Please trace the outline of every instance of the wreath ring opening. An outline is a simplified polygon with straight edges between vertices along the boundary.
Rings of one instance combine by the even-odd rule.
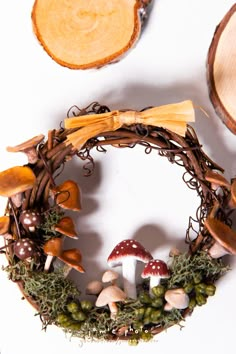
[[[141,340],[148,341],[163,330],[175,324],[181,324],[185,317],[193,312],[195,307],[204,305],[209,297],[215,294],[217,279],[229,269],[222,258],[225,254],[236,254],[236,233],[232,228],[232,216],[236,208],[236,178],[229,181],[223,176],[223,169],[210,159],[203,150],[196,133],[190,125],[186,125],[185,135],[171,131],[169,121],[158,126],[139,121],[140,112],[132,112],[125,121],[122,113],[121,125],[112,131],[102,122],[97,122],[97,118],[104,114],[106,121],[113,114],[112,125],[117,119],[117,110],[115,115],[105,106],[96,102],[81,110],[75,106],[69,109],[67,122],[76,118],[83,125],[71,128],[62,127],[49,131],[46,140],[43,134],[15,147],[7,147],[10,152],[22,151],[26,153],[29,161],[27,165],[14,167],[0,173],[0,195],[8,198],[5,214],[0,219],[0,229],[4,242],[1,252],[6,254],[8,262],[7,271],[10,279],[18,284],[25,297],[36,309],[45,328],[53,323],[72,335],[85,339],[128,340],[130,344],[136,344]],[[108,258],[108,265],[113,266],[120,265],[123,256],[124,262],[131,258],[130,249],[133,253],[131,264],[135,258],[146,263],[142,275],[144,281],[130,290],[124,285],[121,289],[116,283],[117,273],[109,268],[103,278],[88,284],[87,290],[92,296],[92,300],[80,300],[80,292],[67,275],[72,268],[84,273],[82,255],[79,249],[64,249],[62,240],[66,237],[77,238],[73,220],[65,214],[68,209],[76,212],[81,209],[79,186],[72,180],[66,180],[58,186],[56,179],[69,159],[76,157],[84,161],[83,167],[86,175],[91,175],[94,168],[93,149],[103,152],[107,145],[123,148],[133,148],[138,144],[144,147],[145,154],[155,152],[183,168],[183,180],[189,188],[195,191],[200,199],[200,204],[194,217],[190,217],[184,240],[188,245],[188,252],[182,253],[175,249],[171,250],[168,265],[160,260],[154,260],[148,250],[134,240],[125,240],[115,247]],[[93,122],[87,139],[87,122],[91,117]],[[85,140],[80,148],[75,147],[81,137]]]

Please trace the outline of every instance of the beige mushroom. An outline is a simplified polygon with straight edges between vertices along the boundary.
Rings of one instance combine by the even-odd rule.
[[[116,283],[116,281],[119,277],[119,273],[115,271],[111,270],[106,270],[108,271],[105,271],[102,277],[102,282],[105,283],[109,283],[109,282],[113,285],[117,284]]]
[[[102,282],[97,280],[92,280],[94,281],[90,281],[87,285],[86,290],[86,294],[91,295],[97,295],[102,291],[103,287],[103,286]]]
[[[28,159],[28,163],[32,164],[36,163],[38,159],[37,146],[40,143],[44,140],[44,135],[41,134],[41,135],[36,136],[20,144],[13,147],[8,147],[5,149],[9,152],[22,152],[26,154]]]
[[[236,255],[236,232],[230,228],[230,227],[219,220],[210,217],[205,220],[205,225],[211,235],[215,240],[215,242],[211,247],[208,252],[211,257],[214,258],[219,258],[227,254],[229,254]]]
[[[112,285],[103,289],[99,295],[96,301],[95,305],[98,307],[102,307],[108,305],[108,306],[110,310],[110,316],[113,321],[116,317],[118,312],[118,308],[116,304],[116,302],[123,301],[125,300],[127,296],[126,295],[121,289],[114,285]]]
[[[179,309],[184,309],[188,307],[189,303],[189,298],[187,294],[185,293],[183,288],[177,288],[173,289],[167,290],[164,296],[167,302],[164,307],[165,312],[166,311],[170,311],[174,308]]]
[[[20,207],[22,203],[23,195],[22,193],[27,190],[32,188],[36,180],[36,177],[33,172],[29,167],[25,166],[17,166],[8,169],[4,171],[0,172],[0,196],[9,197],[13,203],[16,207]]]
[[[172,247],[170,250],[169,255],[171,257],[173,257],[181,255],[181,251],[177,248],[176,247]]]

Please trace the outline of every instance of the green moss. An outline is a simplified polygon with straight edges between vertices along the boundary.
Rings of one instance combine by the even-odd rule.
[[[188,285],[188,284],[200,282],[202,279],[213,282],[217,279],[227,271],[229,270],[229,267],[224,265],[221,259],[212,259],[206,252],[201,251],[191,256],[185,253],[174,257],[170,266],[171,273],[171,277],[168,279],[167,284],[168,288],[179,287],[179,286],[184,287]]]
[[[139,298],[136,300],[132,299],[128,299],[123,302],[117,302],[118,314],[116,320],[110,319],[110,312],[108,306],[98,308],[91,304],[83,309],[79,300],[79,292],[74,283],[63,276],[62,271],[46,273],[36,267],[33,263],[29,264],[19,261],[15,265],[12,261],[9,266],[5,268],[9,273],[9,277],[13,280],[23,280],[24,286],[25,294],[31,297],[36,303],[39,310],[39,314],[43,321],[45,328],[48,323],[54,323],[61,327],[72,336],[76,336],[83,339],[108,340],[113,340],[117,338],[115,335],[119,329],[125,328],[127,339],[132,339],[135,332],[135,340],[142,340],[143,333],[149,333],[152,338],[151,330],[156,327],[167,328],[175,324],[181,325],[181,323],[184,319],[185,310],[174,309],[170,311],[164,311],[165,300],[164,295],[166,290],[177,287],[181,287],[185,289],[190,298],[190,304],[189,308],[191,312],[196,305],[201,306],[206,302],[208,296],[214,295],[215,291],[215,281],[229,269],[220,259],[213,259],[205,252],[201,251],[190,257],[188,254],[183,254],[173,257],[170,267],[171,277],[163,281],[161,286],[157,287],[157,293],[150,299],[148,287],[144,283],[138,287]],[[77,314],[72,317],[71,304],[74,304],[73,310],[83,312],[83,318]],[[158,299],[158,307],[156,302]]]
[[[43,221],[39,226],[38,228],[37,228],[40,234],[43,238],[46,241],[52,238],[56,237],[60,237],[61,235],[60,233],[54,230],[54,226],[57,225],[60,220],[64,215],[64,214],[61,210],[57,208],[53,208],[43,213]]]
[[[52,323],[56,318],[58,314],[66,310],[66,306],[69,299],[73,299],[80,295],[79,291],[72,281],[64,277],[62,273],[60,272],[47,273],[43,272],[32,272],[24,281],[24,290],[26,295],[32,297],[35,301],[39,309],[40,316],[47,319],[47,322]]]

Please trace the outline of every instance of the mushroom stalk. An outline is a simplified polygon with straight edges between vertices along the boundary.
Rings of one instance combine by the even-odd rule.
[[[55,256],[49,255],[48,255],[45,262],[44,269],[45,272],[48,272],[52,261],[54,257]]]
[[[159,285],[160,283],[161,277],[152,277],[151,275],[150,279],[149,292],[149,293],[151,297],[153,297],[152,288],[154,288],[154,287]]]
[[[231,254],[228,251],[217,242],[215,242],[211,247],[208,252],[211,257],[215,259],[218,258],[219,258],[227,254]]]
[[[136,260],[131,258],[128,258],[128,257],[123,260],[122,272],[123,280],[123,284],[124,292],[126,293],[127,297],[135,299],[137,298],[136,283],[135,279],[136,267]]]
[[[118,308],[115,302],[109,302],[108,304],[110,311],[110,318],[114,320],[115,320],[118,312]]]
[[[64,264],[63,269],[63,274],[65,278],[68,276],[72,269],[72,267],[66,264]]]

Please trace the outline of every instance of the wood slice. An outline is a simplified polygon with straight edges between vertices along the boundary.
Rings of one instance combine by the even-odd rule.
[[[44,0],[36,0],[33,7],[32,16],[33,29],[39,41],[47,53],[58,63],[63,66],[73,69],[84,69],[100,67],[118,59],[130,49],[134,46],[140,35],[141,30],[143,9],[152,1],[150,0],[144,2],[137,0]]]
[[[228,12],[217,27],[208,53],[207,73],[210,98],[214,107],[216,112],[226,126],[236,135],[236,3]]]

